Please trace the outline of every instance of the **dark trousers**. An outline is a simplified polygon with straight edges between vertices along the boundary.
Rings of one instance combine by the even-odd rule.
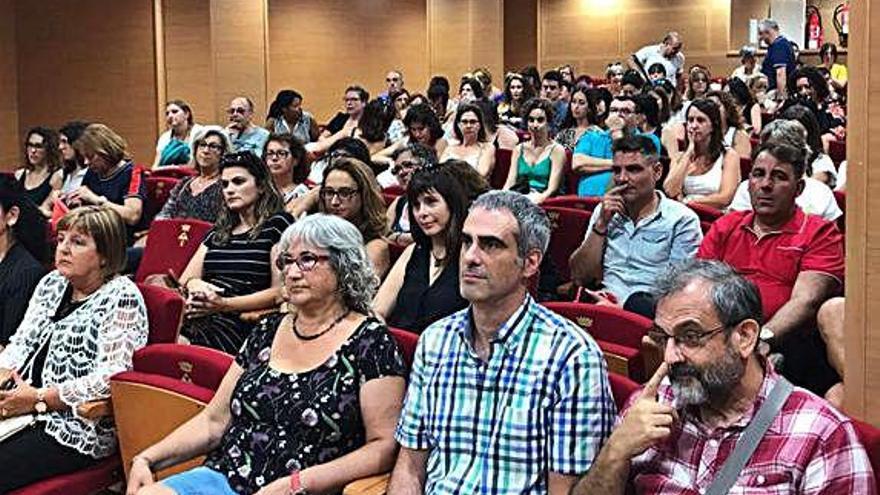
[[[19,432],[0,444],[0,494],[55,476],[73,472],[87,468],[101,461],[67,447],[63,446],[45,432],[43,424],[38,423]]]

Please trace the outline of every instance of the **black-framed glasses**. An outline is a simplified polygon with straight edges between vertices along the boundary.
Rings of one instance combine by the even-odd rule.
[[[319,194],[324,201],[330,201],[334,196],[343,201],[349,201],[355,197],[359,193],[359,189],[355,188],[349,188],[345,187],[337,189],[334,189],[326,187],[322,187]]]
[[[269,150],[271,151],[266,151],[265,156],[266,159],[274,158],[285,159],[291,156],[291,152],[287,150]]]
[[[226,110],[226,111],[228,115],[232,115],[236,114],[245,115],[248,113],[248,109],[243,107],[231,107]]]
[[[282,272],[287,269],[290,265],[295,264],[301,272],[308,272],[313,270],[319,262],[329,260],[329,255],[319,255],[309,252],[304,252],[298,258],[294,257],[288,253],[281,253],[276,259],[275,263],[277,268]]]
[[[647,336],[661,349],[665,349],[669,340],[672,339],[676,346],[691,349],[702,347],[710,338],[728,328],[725,324],[721,324],[713,328],[701,331],[691,330],[687,330],[677,335],[670,334],[659,327],[655,325],[647,332]]]
[[[26,142],[25,147],[28,148],[32,149],[41,150],[45,148],[45,143]]]
[[[214,152],[221,152],[225,149],[221,144],[213,143],[199,142],[196,147],[198,149],[207,149]]]
[[[405,170],[413,170],[418,169],[422,167],[422,162],[415,160],[404,160],[396,163],[394,167],[391,170],[392,174],[396,175]]]

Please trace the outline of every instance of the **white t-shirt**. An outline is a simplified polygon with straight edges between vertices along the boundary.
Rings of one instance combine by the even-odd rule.
[[[683,53],[679,52],[671,59],[664,57],[662,53],[663,44],[645,46],[635,53],[636,58],[641,62],[646,72],[654,63],[659,63],[663,65],[666,70],[668,80],[673,80],[683,71],[685,60]]]
[[[833,193],[827,185],[813,178],[805,177],[805,188],[801,195],[796,198],[795,202],[805,213],[818,215],[830,221],[836,221],[843,213],[838,206]],[[738,187],[729,208],[732,211],[747,211],[752,210],[750,195],[748,189],[748,180],[744,180]]]
[[[836,168],[830,156],[824,153],[820,153],[812,163],[812,171],[813,175],[823,172],[828,173],[831,177],[833,182],[836,180],[838,173]]]
[[[847,166],[847,161],[843,161],[840,166],[837,177],[837,182],[835,190],[840,191],[845,191],[847,175],[846,176]]]

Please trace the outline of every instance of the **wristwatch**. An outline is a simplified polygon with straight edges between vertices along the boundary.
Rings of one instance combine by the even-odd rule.
[[[45,397],[46,389],[42,388],[36,389],[36,402],[34,406],[35,412],[39,414],[45,414],[48,410],[48,406],[45,401]]]

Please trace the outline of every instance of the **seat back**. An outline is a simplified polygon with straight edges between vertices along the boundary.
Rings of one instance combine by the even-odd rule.
[[[652,326],[652,322],[643,316],[615,307],[576,302],[545,302],[545,307],[567,318],[589,333],[597,342],[605,355],[610,370],[629,377],[638,382],[644,382],[646,367],[644,361],[645,357],[642,351],[642,339]]]
[[[691,208],[698,216],[701,222],[705,222],[712,223],[723,215],[723,212],[714,208],[696,203],[688,203],[687,206]]]
[[[494,189],[501,189],[506,181],[508,176],[509,170],[511,166],[511,157],[512,151],[504,149],[497,149],[495,155],[495,163],[490,175],[489,180],[490,186]]]
[[[867,452],[875,477],[875,482],[880,475],[880,429],[869,424],[852,418],[852,423],[855,428],[861,442]],[[880,488],[880,482],[877,487]]]
[[[147,197],[143,207],[143,215],[144,223],[148,224],[161,210],[165,203],[168,199],[173,188],[181,179],[170,177],[155,177],[151,176],[146,178],[146,189]]]
[[[92,495],[96,493],[104,493],[111,485],[120,482],[122,471],[118,457],[112,456],[95,465],[79,471],[49,478],[9,492],[8,495]],[[113,493],[110,489],[105,493]]]
[[[132,456],[160,440],[203,409],[213,396],[220,384],[233,359],[230,355],[212,349],[196,346],[173,344],[156,344],[141,349],[134,353],[132,370],[116,374],[111,379],[111,393],[121,456],[127,478]],[[159,479],[201,464],[201,459],[195,459],[156,473]]]
[[[740,158],[740,164],[741,180],[746,180],[750,175],[752,168],[752,161],[750,157],[742,156]]]
[[[407,330],[391,327],[389,327],[389,332],[395,339],[402,354],[408,369],[409,367],[411,369],[419,337],[419,335],[413,332]]]
[[[551,235],[548,248],[548,252],[556,268],[560,283],[567,283],[571,278],[569,260],[570,256],[580,245],[583,241],[591,214],[585,210],[542,205],[551,223]]]
[[[157,286],[137,284],[146,304],[149,328],[148,344],[176,343],[183,316],[184,304],[183,298],[172,290]]]
[[[151,170],[149,176],[152,177],[167,177],[179,179],[183,179],[189,177],[198,175],[198,171],[195,168],[187,166],[164,166],[162,167],[158,167]]]
[[[406,192],[402,186],[398,185],[394,185],[383,188],[382,192],[394,196],[400,196],[405,194]]]
[[[567,194],[569,195],[557,196],[546,199],[542,204],[542,206],[547,206],[569,208],[582,210],[591,212],[601,203],[602,197],[582,197],[575,194]]]
[[[569,195],[576,195],[577,193],[578,186],[581,176],[572,169],[573,151],[566,149],[566,156],[563,170],[564,190],[564,194]]]
[[[836,166],[839,166],[842,162],[846,160],[846,141],[844,140],[832,139],[828,144],[828,154],[831,159]]]
[[[615,401],[618,411],[622,409],[631,395],[641,388],[639,384],[625,376],[612,372],[608,373],[611,389],[611,391]]]
[[[135,280],[142,283],[146,277],[152,274],[165,274],[170,270],[179,277],[207,234],[214,227],[210,223],[193,219],[158,219],[151,223],[143,257],[136,273]]]

